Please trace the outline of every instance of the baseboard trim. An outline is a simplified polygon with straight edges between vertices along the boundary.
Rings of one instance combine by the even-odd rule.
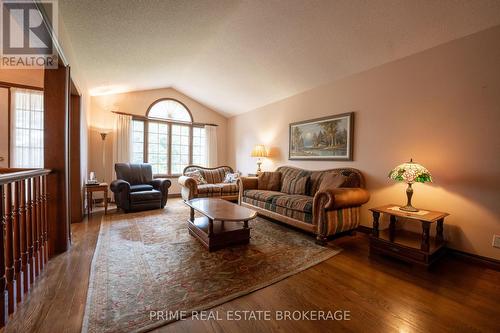
[[[465,252],[451,248],[447,248],[447,255],[455,257],[473,264],[492,269],[500,272],[500,260],[495,259],[482,256]],[[371,234],[373,228],[361,225],[357,229],[360,233]]]
[[[371,234],[372,232],[372,228],[370,227],[365,226],[361,225],[359,225],[357,229],[357,231],[362,232],[360,233]]]
[[[168,198],[180,198],[181,196],[181,194],[179,193],[170,193],[169,195],[168,193]]]
[[[499,260],[465,252],[459,250],[448,248],[448,254],[465,261],[491,269],[498,271],[500,271],[500,260]]]

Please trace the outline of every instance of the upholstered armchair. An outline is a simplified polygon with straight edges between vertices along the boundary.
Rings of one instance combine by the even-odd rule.
[[[111,191],[114,193],[117,206],[126,212],[143,210],[164,208],[167,202],[168,194],[168,190],[171,185],[170,180],[164,179],[153,179],[152,168],[150,164],[140,164],[118,163],[115,166],[116,175],[118,179],[113,181],[110,186]]]

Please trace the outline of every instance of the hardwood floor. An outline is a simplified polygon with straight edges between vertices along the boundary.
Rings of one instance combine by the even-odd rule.
[[[226,318],[227,311],[268,310],[274,315],[276,311],[343,310],[350,311],[350,320],[340,321],[264,321],[248,320],[244,321],[214,320],[205,321],[188,319],[159,328],[156,332],[322,332],[335,331],[366,332],[500,332],[500,272],[467,263],[455,258],[444,258],[432,271],[424,271],[388,258],[368,256],[368,236],[358,233],[355,237],[347,236],[333,242],[345,250],[338,255],[305,271],[265,288],[212,309],[222,318]],[[80,332],[84,311],[90,267],[99,229],[101,213],[95,213],[88,222],[72,224],[73,245],[69,251],[52,259],[31,293],[6,326],[5,332]]]

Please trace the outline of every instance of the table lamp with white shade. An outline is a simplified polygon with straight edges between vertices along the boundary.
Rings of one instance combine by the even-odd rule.
[[[262,172],[261,168],[262,160],[263,157],[267,157],[268,155],[267,150],[265,146],[261,144],[257,144],[254,148],[251,153],[251,157],[256,157],[258,158],[257,163],[257,174],[261,173]]]

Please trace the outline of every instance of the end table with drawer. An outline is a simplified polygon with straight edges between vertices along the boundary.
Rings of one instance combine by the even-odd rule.
[[[398,205],[391,204],[370,209],[373,215],[373,226],[372,233],[370,237],[370,254],[382,254],[391,256],[408,262],[417,264],[428,267],[437,261],[445,253],[445,242],[443,234],[444,220],[449,214],[442,212],[426,210],[421,210],[417,212],[409,212],[400,210]],[[421,224],[422,233],[418,233],[405,230],[396,230],[396,224],[398,219]],[[390,220],[389,229],[380,231],[379,228],[379,219],[381,214],[385,214],[389,216]],[[435,225],[436,231],[436,237],[431,237],[430,233],[431,225]]]
[[[87,211],[89,218],[93,208],[93,192],[103,192],[103,200],[105,212],[105,214],[107,214],[108,202],[108,184],[106,183],[100,183],[95,185],[87,184],[86,183],[85,188],[87,199]]]

